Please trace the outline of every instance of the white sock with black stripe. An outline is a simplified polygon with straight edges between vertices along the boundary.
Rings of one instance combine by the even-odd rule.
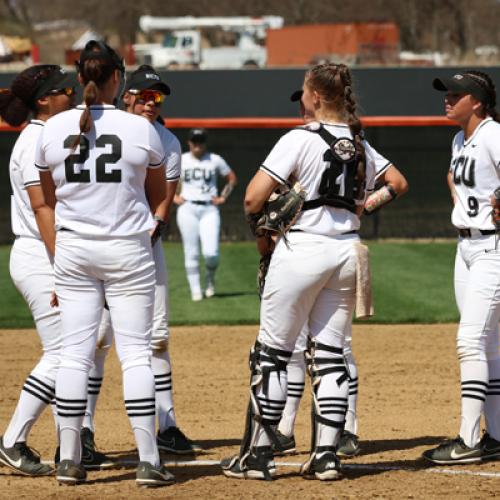
[[[95,357],[93,366],[89,373],[88,386],[88,402],[83,423],[83,427],[89,428],[93,432],[95,432],[94,423],[94,418],[96,410],[96,407],[102,384],[104,372],[104,365],[106,358],[107,350],[101,349],[96,349]]]
[[[23,387],[16,409],[4,435],[3,440],[5,447],[10,448],[17,442],[25,442],[32,427],[35,422],[54,396],[55,392],[55,382],[48,379],[32,373],[28,376]]]
[[[294,426],[305,384],[305,360],[303,351],[298,351],[293,353],[287,366],[287,396],[286,403],[281,420],[278,426],[278,430],[284,435],[288,437],[292,436],[294,432]]]
[[[460,364],[461,378],[461,420],[460,435],[468,447],[474,447],[480,442],[480,422],[488,387],[488,366],[486,360],[482,361],[461,360]]]
[[[64,367],[60,367],[57,374],[56,385],[56,400],[58,421],[60,429],[60,460],[71,460],[78,464],[81,462],[81,447],[80,432],[87,405],[87,395],[88,373],[85,371]]]
[[[176,423],[173,400],[172,385],[172,377],[170,359],[168,350],[157,351],[153,349],[152,362],[152,366],[155,382],[156,410],[158,418],[158,422],[159,432],[162,432],[169,427],[175,427]]]
[[[489,381],[484,410],[487,431],[491,437],[500,442],[500,359],[493,359],[488,361]]]
[[[159,454],[156,441],[155,428],[155,390],[153,372],[149,366],[136,366],[124,370],[123,375],[124,397],[127,413],[135,436],[140,462],[150,462],[154,467],[158,467],[160,463]]]

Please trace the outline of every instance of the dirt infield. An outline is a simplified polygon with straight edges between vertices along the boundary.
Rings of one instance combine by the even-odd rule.
[[[256,327],[196,327],[172,329],[171,352],[174,365],[174,385],[177,421],[188,436],[199,441],[207,451],[195,458],[201,462],[169,467],[177,479],[177,484],[167,488],[144,491],[135,486],[133,468],[90,473],[88,484],[74,488],[59,487],[53,477],[32,479],[14,475],[6,467],[0,467],[0,498],[63,499],[104,498],[200,498],[301,498],[434,498],[446,496],[456,498],[492,498],[500,489],[500,462],[440,469],[427,467],[419,457],[423,450],[437,443],[444,437],[457,435],[459,423],[459,396],[458,367],[454,347],[455,325],[430,325],[356,326],[354,330],[354,352],[359,365],[360,379],[359,414],[362,455],[346,462],[345,480],[331,483],[304,480],[297,474],[298,466],[280,466],[278,479],[272,482],[230,480],[223,477],[214,462],[235,452],[242,434],[244,412],[247,401],[247,354],[256,332]],[[98,447],[123,461],[135,459],[133,439],[122,402],[121,374],[114,352],[108,360],[96,418]],[[15,405],[24,379],[40,355],[36,333],[30,330],[0,331],[0,433],[4,431]],[[54,426],[50,412],[46,412],[32,433],[30,444],[40,451],[44,460],[51,460],[54,452]],[[310,398],[307,391],[296,426],[296,439],[300,454],[278,461],[296,464],[305,460],[309,444],[309,418]]]

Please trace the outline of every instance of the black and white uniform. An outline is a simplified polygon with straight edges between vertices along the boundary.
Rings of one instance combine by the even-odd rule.
[[[453,179],[456,200],[452,214],[452,223],[459,231],[460,235],[457,248],[454,279],[456,300],[460,313],[460,323],[457,339],[457,347],[460,360],[462,395],[462,416],[460,434],[467,446],[475,446],[480,440],[480,413],[485,412],[487,432],[496,440],[500,440],[500,363],[498,326],[500,319],[500,250],[497,245],[494,226],[491,219],[491,208],[490,198],[496,188],[500,186],[500,124],[488,117],[479,124],[471,136],[465,140],[463,131],[458,132],[453,141],[450,171]]]
[[[10,254],[10,272],[13,282],[29,306],[42,344],[43,355],[26,380],[21,397],[33,400],[25,405],[19,405],[4,435],[4,446],[11,447],[16,441],[26,441],[26,437],[35,421],[32,414],[39,414],[54,397],[56,375],[59,364],[61,345],[61,328],[58,309],[50,306],[51,295],[54,290],[54,272],[46,247],[41,238],[27,191],[27,187],[40,185],[39,173],[35,166],[35,153],[38,140],[45,123],[39,120],[31,120],[18,137],[11,154],[9,170],[13,194],[11,200],[11,218],[12,230],[16,238]],[[28,414],[25,410],[36,409]]]
[[[284,407],[287,393],[286,372],[276,368],[271,356],[286,363],[292,354],[303,325],[308,323],[309,333],[315,346],[312,355],[313,369],[319,373],[327,370],[317,381],[316,412],[328,425],[319,424],[316,442],[319,446],[335,446],[344,421],[349,389],[343,354],[346,333],[350,327],[355,302],[356,244],[360,241],[357,232],[360,226],[359,217],[348,209],[322,206],[302,213],[287,236],[288,243],[280,238],[273,253],[262,296],[258,341],[262,347],[261,368],[271,368],[268,384],[261,385],[257,393],[264,419],[269,423],[278,422]],[[289,132],[279,140],[260,168],[279,183],[284,184],[292,175],[307,192],[306,201],[318,198],[320,181],[328,163],[322,158],[329,147],[319,134],[300,128]],[[381,174],[392,164],[364,141],[366,156],[366,193],[373,191],[376,176]],[[337,138],[352,138],[349,127],[344,124],[325,124],[325,129]],[[269,434],[261,430],[256,442],[257,447],[270,444]],[[344,194],[346,187],[345,173],[336,179],[339,194]],[[322,364],[316,368],[315,361],[321,359]],[[362,206],[365,199],[360,199],[355,202]]]
[[[212,203],[212,199],[218,195],[217,186],[217,180],[219,176],[226,177],[232,170],[221,156],[207,151],[199,160],[191,152],[187,152],[182,155],[182,170],[181,177],[182,187],[180,195],[186,201],[177,209],[177,223],[182,237],[186,271],[192,297],[201,297],[202,293],[201,289],[199,268],[200,244],[207,271],[207,279],[206,288],[213,287],[213,276],[219,262],[220,214],[219,208]]]
[[[155,271],[149,232],[153,227],[153,220],[144,189],[147,168],[164,167],[164,152],[158,134],[152,125],[143,118],[121,111],[110,105],[91,106],[94,127],[80,138],[80,145],[73,151],[72,146],[79,135],[79,121],[84,106],[58,114],[47,121],[37,149],[36,164],[41,171],[50,171],[56,188],[56,229],[55,284],[61,312],[62,334],[61,364],[57,375],[56,396],[61,438],[61,458],[80,462],[80,442],[79,435],[87,400],[87,384],[105,299],[109,306],[114,330],[117,352],[123,369],[125,405],[136,437],[140,459],[158,466],[159,458],[155,435],[155,406],[154,381],[151,366],[151,333],[154,301]]]
[[[156,397],[156,407],[160,432],[169,427],[176,426],[172,392],[172,380],[170,358],[168,351],[169,330],[168,326],[169,314],[168,283],[168,272],[162,243],[159,238],[153,248],[156,278],[152,336],[151,341],[153,351],[152,366],[155,379]],[[166,182],[175,182],[179,180],[181,173],[181,146],[179,141],[173,133],[156,121],[153,125],[158,133],[165,153]],[[104,354],[111,347],[113,334],[109,311],[105,309],[99,330],[98,343],[98,351]],[[103,375],[103,362],[98,367],[96,361],[96,365],[91,373],[89,385],[94,385],[94,391],[100,386]],[[85,427],[93,428],[92,416],[95,412],[95,400],[93,406],[87,413],[84,424]],[[89,393],[93,389],[89,386]]]

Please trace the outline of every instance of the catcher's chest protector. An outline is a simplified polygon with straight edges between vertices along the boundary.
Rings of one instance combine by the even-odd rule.
[[[357,157],[354,142],[349,138],[345,137],[337,138],[325,129],[322,124],[318,123],[316,127],[306,127],[305,130],[319,134],[329,147],[325,152],[322,159],[329,164],[323,172],[319,188],[320,197],[316,199],[307,201],[304,204],[302,210],[310,210],[325,205],[346,209],[355,212],[356,208],[355,200],[360,197],[360,184],[357,180]]]

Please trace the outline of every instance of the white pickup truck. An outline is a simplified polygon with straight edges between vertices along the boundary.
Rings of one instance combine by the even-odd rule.
[[[250,67],[262,67],[266,65],[267,55],[265,47],[258,45],[250,34],[240,33],[237,45],[205,48],[201,48],[201,36],[198,30],[176,30],[165,36],[163,43],[135,44],[134,49],[137,64],[149,64],[158,69],[186,68],[217,69],[221,68],[236,69]]]

